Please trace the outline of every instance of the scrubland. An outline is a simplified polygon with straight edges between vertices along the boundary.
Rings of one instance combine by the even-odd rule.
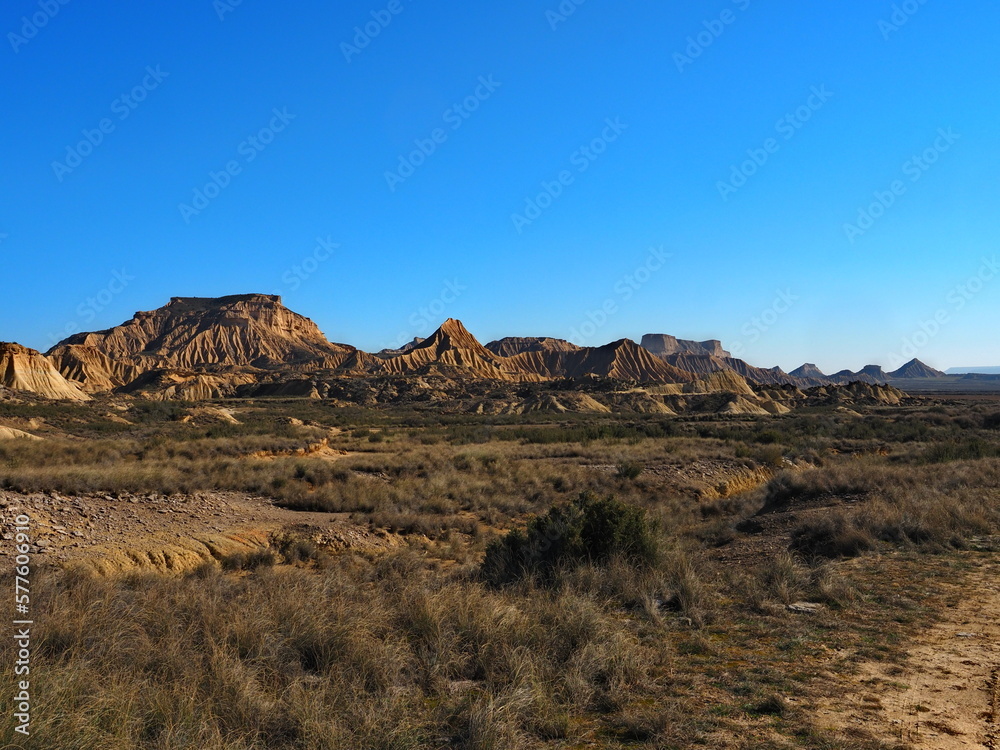
[[[836,750],[920,746],[858,730],[837,729],[815,709],[846,688],[860,662],[904,660],[907,639],[940,616],[946,588],[1000,550],[1000,406],[989,400],[933,402],[850,415],[823,409],[776,418],[668,418],[639,415],[533,415],[497,418],[335,408],[304,400],[228,404],[239,424],[199,417],[185,422],[191,404],[135,404],[111,421],[106,406],[0,405],[0,417],[12,424],[32,422],[44,441],[0,441],[0,489],[8,493],[142,493],[240,492],[263,496],[288,509],[326,513],[400,536],[401,545],[383,551],[327,550],[301,528],[273,537],[271,548],[211,561],[178,575],[135,571],[111,578],[40,564],[34,571],[33,736],[20,738],[8,713],[0,719],[0,739],[7,747],[116,749],[453,748],[822,748]],[[3,668],[4,695],[14,692],[13,670]],[[0,641],[2,664],[12,664],[12,644]]]

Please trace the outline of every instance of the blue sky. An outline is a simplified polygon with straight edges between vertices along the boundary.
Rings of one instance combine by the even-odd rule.
[[[4,288],[0,337],[45,350],[69,330],[107,328],[177,296],[211,296],[252,291],[281,293],[288,306],[314,319],[331,339],[373,350],[431,331],[445,317],[461,318],[483,342],[504,335],[551,335],[591,345],[657,331],[695,339],[717,338],[755,364],[791,368],[809,360],[830,371],[875,362],[895,366],[914,355],[937,367],[1000,364],[996,327],[1000,305],[997,216],[1000,139],[996,85],[1000,8],[990,2],[847,0],[834,4],[721,0],[699,3],[516,0],[488,5],[389,0],[281,5],[253,0],[185,0],[122,5],[104,0],[16,1],[0,13],[4,137],[0,146],[0,246]]]

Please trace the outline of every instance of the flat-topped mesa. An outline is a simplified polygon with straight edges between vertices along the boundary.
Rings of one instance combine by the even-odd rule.
[[[528,352],[577,351],[583,348],[566,340],[547,337],[506,337],[499,340],[493,341],[485,345],[487,349],[500,356],[509,357]]]
[[[165,306],[152,311],[138,312],[129,321],[108,330],[74,335],[54,347],[49,353],[62,362],[75,363],[78,359],[65,349],[72,346],[90,347],[125,369],[118,375],[126,382],[151,369],[230,367],[313,369],[338,367],[357,352],[354,347],[330,343],[313,321],[284,307],[278,295],[243,294],[215,298],[175,297]]]
[[[0,386],[15,391],[29,392],[45,398],[62,400],[85,401],[89,399],[77,383],[72,382],[63,377],[48,358],[37,351],[15,343],[0,342]]]
[[[866,376],[876,383],[879,384],[885,384],[890,378],[888,374],[886,374],[880,365],[869,364],[862,368],[857,374],[859,376]]]
[[[249,293],[216,297],[172,297],[166,307],[171,307],[175,309],[198,310],[204,310],[239,303],[244,303],[282,306],[282,298],[278,295],[274,295],[255,293]]]
[[[658,357],[664,357],[679,354],[707,355],[719,358],[730,358],[731,354],[722,347],[721,340],[708,340],[701,342],[681,339],[665,334],[644,334],[641,340],[640,345]]]
[[[793,377],[800,378],[823,379],[828,378],[814,363],[805,363],[789,373]]]

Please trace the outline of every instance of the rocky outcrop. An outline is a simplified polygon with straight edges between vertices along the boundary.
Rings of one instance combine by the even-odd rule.
[[[88,393],[98,393],[112,390],[124,385],[134,377],[134,368],[130,363],[113,361],[97,347],[81,345],[60,345],[50,351],[48,356],[52,363],[65,378],[80,384],[81,388]]]
[[[251,374],[235,372],[215,374],[178,370],[152,370],[144,373],[118,391],[123,393],[138,396],[151,400],[165,401],[170,400],[201,401],[235,396],[240,386],[256,382],[256,378]]]
[[[413,337],[415,338],[401,347],[396,349],[388,348],[380,350],[375,356],[382,358],[387,358],[397,356],[410,351],[425,341],[425,339],[420,337]]]
[[[792,377],[802,379],[828,380],[828,377],[814,364],[810,363],[806,363],[789,373]]]
[[[683,393],[709,393],[722,391],[752,397],[757,396],[746,380],[734,372],[725,370],[712,373],[683,387]]]
[[[777,367],[769,369],[755,367],[740,359],[734,358],[722,358],[709,355],[687,354],[675,354],[663,357],[664,361],[682,370],[702,375],[720,371],[731,371],[748,380],[763,385],[779,385],[796,382],[794,378]]]
[[[42,440],[39,437],[15,428],[0,426],[0,441],[21,439],[32,440]]]
[[[807,400],[810,405],[867,405],[871,406],[890,405],[898,405],[907,397],[905,393],[890,385],[880,384],[874,384],[862,381],[855,381],[846,385],[826,386],[810,389],[806,391]]]
[[[373,361],[370,372],[393,375],[416,374],[439,374],[512,381],[539,381],[541,376],[520,367],[510,359],[498,356],[482,345],[458,320],[448,319],[432,336],[404,354],[389,359]]]
[[[545,379],[593,376],[648,383],[683,383],[695,380],[696,376],[673,366],[654,356],[646,349],[627,338],[599,347],[579,348],[572,350],[527,351],[506,359],[515,366]]]
[[[44,398],[59,400],[86,401],[89,397],[79,385],[64,378],[49,359],[37,351],[17,344],[0,342],[0,385],[13,391],[22,391],[35,394]]]
[[[888,374],[888,378],[896,380],[900,379],[931,378],[944,377],[945,373],[930,367],[918,359],[915,358],[898,369]]]
[[[661,357],[679,354],[685,354],[706,355],[719,358],[730,358],[731,354],[722,348],[721,342],[717,340],[709,340],[701,342],[679,339],[673,336],[665,334],[644,334],[641,340],[640,345],[655,355]]]
[[[545,337],[509,337],[490,342],[484,346],[498,356],[510,357],[527,352],[578,351],[583,348],[565,340]]]
[[[51,352],[62,356],[64,347],[81,346],[96,349],[123,369],[124,380],[130,381],[144,372],[156,369],[208,369],[221,366],[249,366],[262,369],[306,369],[337,368],[357,354],[355,347],[330,343],[311,320],[284,307],[277,295],[249,294],[216,298],[174,297],[167,306],[148,312],[137,312],[131,320],[106,331],[76,334],[57,345]],[[66,354],[68,363],[73,364],[73,358]]]
[[[858,379],[869,379],[876,384],[883,384],[887,382],[889,378],[880,365],[867,365],[856,374]]]

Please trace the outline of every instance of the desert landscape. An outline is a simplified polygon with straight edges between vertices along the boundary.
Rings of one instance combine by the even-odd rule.
[[[447,320],[428,339],[373,354],[327,340],[316,325],[269,295],[177,299],[108,330],[74,335],[45,353],[0,343],[0,501],[6,518],[30,517],[32,725],[26,742],[9,714],[1,725],[4,746],[51,748],[683,748],[994,748],[1000,737],[997,556],[1000,544],[1000,393],[954,391],[954,379],[916,362],[888,375],[876,366],[828,377],[809,364],[793,373],[757,368],[731,356],[718,341],[693,342],[658,333],[587,349],[554,338],[508,338],[482,345],[458,320]],[[937,394],[912,395],[901,389],[908,380],[949,383]],[[17,662],[17,644],[0,645],[5,664]],[[17,693],[14,675],[4,672],[5,692]]]
[[[0,13],[4,129],[0,156],[0,750],[1000,750],[1000,235],[998,231],[1000,4],[989,0],[843,0],[833,3],[516,1],[438,4],[411,0],[123,2],[12,0]]]

